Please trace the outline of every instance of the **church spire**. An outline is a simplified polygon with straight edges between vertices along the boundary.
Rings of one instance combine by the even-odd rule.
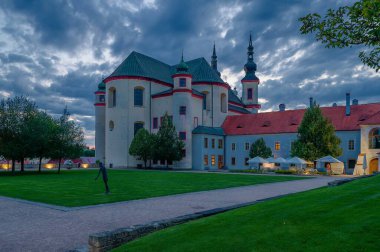
[[[176,73],[187,73],[188,71],[188,67],[186,63],[184,62],[183,55],[183,49],[182,51],[181,60],[179,64],[178,64],[176,69]]]
[[[215,42],[214,41],[213,49],[213,53],[211,57],[211,64],[212,70],[213,68],[220,77],[220,73],[217,68],[217,58],[215,46]]]
[[[253,54],[254,54],[253,50],[254,48],[252,44],[252,37],[250,32],[250,36],[249,45],[247,49],[248,60],[246,61],[251,62],[253,62]]]

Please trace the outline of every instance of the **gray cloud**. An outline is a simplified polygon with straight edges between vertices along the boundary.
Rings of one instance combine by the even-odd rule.
[[[264,99],[263,110],[276,109],[279,103],[286,103],[288,108],[294,108],[302,104],[307,104],[309,96],[313,96],[320,104],[330,105],[334,102],[344,102],[346,90],[362,103],[378,101],[374,91],[379,85],[379,75],[363,67],[357,55],[362,48],[358,47],[345,49],[327,49],[322,45],[315,42],[312,35],[300,35],[298,18],[311,12],[324,13],[327,9],[354,2],[352,1],[267,1],[263,0],[255,1],[181,1],[173,0],[141,1],[65,1],[61,0],[47,1],[5,0],[0,2],[0,96],[25,94],[35,100],[40,108],[56,115],[61,114],[65,104],[88,133],[88,143],[93,145],[94,141],[91,135],[94,129],[93,93],[102,77],[109,75],[131,51],[135,50],[170,64],[178,63],[183,48],[186,59],[204,57],[210,59],[213,41],[216,44],[220,70],[229,69],[232,75],[238,76],[246,61],[246,51],[249,33],[252,32],[255,50],[255,60],[258,66],[257,76],[263,80],[259,90],[260,98]],[[239,81],[230,84],[237,85],[239,90],[241,85]]]

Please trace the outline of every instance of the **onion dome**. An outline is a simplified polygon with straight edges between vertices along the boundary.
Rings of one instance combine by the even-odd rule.
[[[103,81],[99,83],[98,86],[98,90],[100,91],[104,91],[106,87],[104,82]]]
[[[180,62],[177,66],[176,69],[176,73],[187,73],[188,71],[188,65],[184,62],[183,57],[183,52],[182,54],[181,60]]]

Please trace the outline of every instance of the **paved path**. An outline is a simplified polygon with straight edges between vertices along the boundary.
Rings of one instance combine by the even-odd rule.
[[[26,201],[0,197],[0,251],[66,251],[70,249],[85,247],[87,243],[89,234],[109,230],[166,219],[221,207],[231,206],[263,199],[312,189],[324,186],[330,181],[337,179],[333,177],[319,177],[311,179],[291,181],[257,185],[190,193],[117,203],[86,207],[71,208],[55,207],[45,204],[31,203]]]

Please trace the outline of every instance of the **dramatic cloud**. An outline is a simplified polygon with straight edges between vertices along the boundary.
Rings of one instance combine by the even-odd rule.
[[[308,97],[313,96],[320,104],[329,106],[334,102],[343,104],[347,90],[362,103],[379,102],[375,90],[379,89],[379,74],[368,68],[363,66],[357,56],[362,48],[358,47],[343,49],[326,49],[311,36],[300,35],[298,18],[312,12],[325,13],[328,8],[334,8],[354,1],[267,1],[263,0],[247,1],[202,1],[152,0],[75,1],[51,0],[53,1],[3,0],[0,5],[0,98],[23,94],[35,100],[39,107],[55,115],[59,115],[67,105],[74,119],[85,128],[87,144],[94,145],[94,123],[93,92],[101,79],[107,76],[134,50],[153,57],[170,64],[178,63],[182,49],[187,60],[204,56],[209,61],[212,50],[212,46],[215,40],[217,51],[219,68],[225,81],[241,90],[240,79],[244,76],[243,67],[246,61],[246,51],[250,31],[254,40],[255,53],[254,57],[258,67],[257,75],[261,80],[259,93],[263,111],[276,110],[279,103],[285,103],[289,109],[305,106],[308,102]]]

